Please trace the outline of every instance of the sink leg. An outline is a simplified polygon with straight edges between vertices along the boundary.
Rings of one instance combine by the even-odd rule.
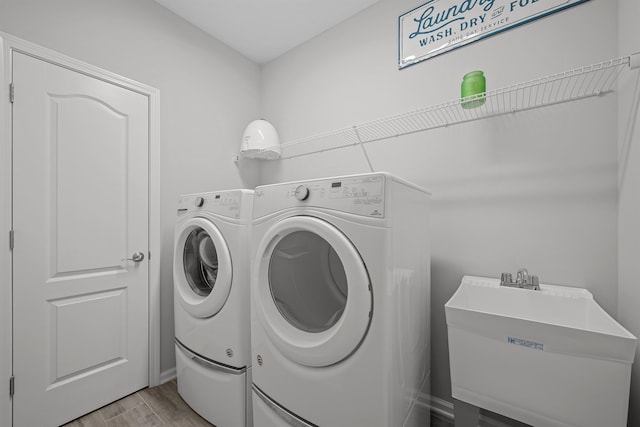
[[[455,427],[477,427],[479,418],[479,407],[470,404],[456,399],[454,399],[454,423]]]

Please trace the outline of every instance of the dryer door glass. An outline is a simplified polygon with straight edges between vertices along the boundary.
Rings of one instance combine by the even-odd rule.
[[[327,221],[309,216],[300,215],[279,220],[264,232],[257,247],[251,291],[257,321],[270,340],[282,354],[291,360],[306,366],[328,366],[343,360],[355,351],[363,341],[367,333],[373,312],[373,297],[370,279],[365,265],[358,251],[342,231]]]
[[[187,237],[184,245],[183,260],[185,275],[189,284],[191,289],[199,296],[208,296],[214,288],[218,274],[218,259],[216,247],[210,235],[203,228],[195,228]]]
[[[345,309],[348,292],[347,279],[343,265],[335,250],[326,240],[314,233],[307,231],[297,231],[289,234],[277,243],[271,257],[269,267],[269,285],[273,299],[282,316],[291,324],[302,331],[315,333],[327,330],[337,323]]]

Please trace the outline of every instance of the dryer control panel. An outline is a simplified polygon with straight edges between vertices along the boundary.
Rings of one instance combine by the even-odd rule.
[[[384,217],[384,204],[385,182],[386,177],[382,174],[372,174],[364,176],[353,176],[315,180],[261,187],[256,190],[255,202],[257,209],[264,212],[254,212],[259,216],[266,213],[293,207],[307,206],[333,210],[371,217]]]

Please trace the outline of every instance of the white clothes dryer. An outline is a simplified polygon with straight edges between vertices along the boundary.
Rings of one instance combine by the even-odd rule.
[[[415,409],[419,394],[429,392],[430,298],[429,193],[423,189],[386,173],[372,173],[256,187],[251,242],[252,257],[251,323],[254,426],[259,427],[302,426],[398,427],[429,426],[429,419],[420,420]]]
[[[176,361],[178,392],[187,403],[204,418],[219,427],[252,426],[251,415],[250,383],[251,369],[250,344],[249,287],[250,283],[249,234],[253,200],[253,190],[230,190],[180,196],[178,200],[178,217],[175,225],[173,274],[174,278],[174,305]]]

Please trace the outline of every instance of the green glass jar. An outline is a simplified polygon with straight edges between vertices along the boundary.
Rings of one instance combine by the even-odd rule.
[[[483,71],[473,71],[464,75],[461,87],[461,96],[462,100],[461,105],[463,108],[468,109],[479,107],[485,103],[486,81]]]

